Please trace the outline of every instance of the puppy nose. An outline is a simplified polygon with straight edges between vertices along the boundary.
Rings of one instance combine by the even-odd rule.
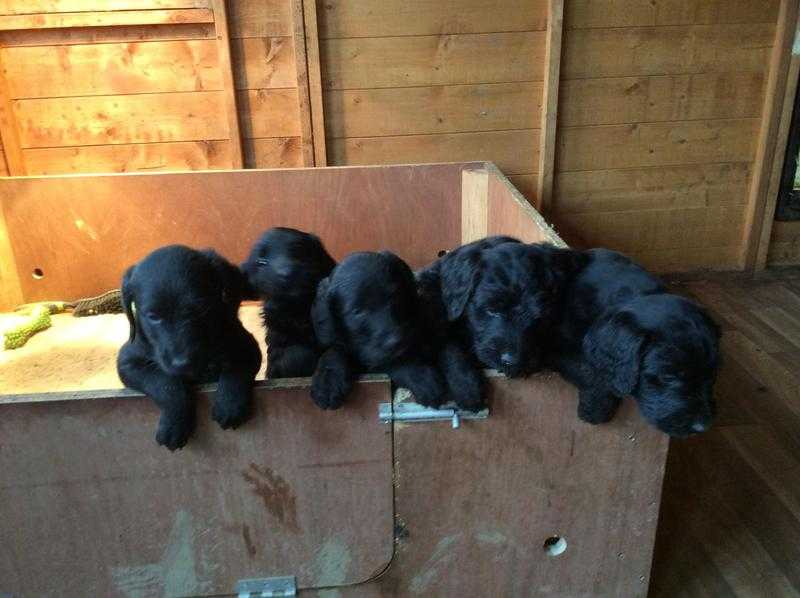
[[[709,424],[703,421],[697,421],[692,424],[691,428],[693,432],[699,433],[704,432],[709,429]]]
[[[185,356],[179,356],[177,357],[173,357],[171,361],[172,367],[179,370],[185,368],[189,365],[190,361],[189,357]]]
[[[500,359],[501,364],[505,367],[509,367],[514,365],[515,361],[513,356],[510,352],[505,352],[501,354]]]

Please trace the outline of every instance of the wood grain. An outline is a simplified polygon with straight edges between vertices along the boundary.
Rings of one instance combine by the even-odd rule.
[[[214,30],[213,23],[201,23],[202,24],[145,25],[102,27],[78,27],[63,29],[8,31],[2,33],[3,43],[9,47],[26,46],[48,46],[105,43],[121,43],[145,41],[164,41],[210,39],[214,39]]]
[[[461,244],[467,244],[488,236],[489,171],[483,168],[462,171],[461,188]]]
[[[750,162],[753,158],[755,150],[756,132],[760,122],[756,119],[734,119],[728,120],[693,121],[673,123],[653,123],[571,128],[564,128],[559,132],[558,162],[560,171],[589,170],[711,163],[732,162]],[[601,146],[604,151],[597,151]]]
[[[237,100],[231,61],[228,19],[225,0],[212,0],[219,66],[221,74],[225,113],[228,129],[227,137],[230,141],[230,148],[233,168],[243,168],[242,141],[237,105]]]
[[[2,204],[0,202],[0,282],[0,305],[0,309],[9,309],[14,307],[23,303],[23,296],[19,273],[17,269],[16,262],[6,222]]]
[[[508,33],[472,34],[321,40],[323,85],[324,89],[352,89],[525,81],[541,81],[543,77],[543,61],[545,45],[545,32],[514,32]]]
[[[114,96],[99,96],[83,98],[35,99],[17,101],[14,106],[23,147],[58,147],[84,145],[98,145],[227,139],[229,134],[227,121],[218,117],[225,112],[225,100],[223,92],[194,92]]]
[[[341,38],[380,37],[415,35],[435,35],[457,33],[485,33],[503,31],[523,31],[544,30],[547,24],[546,3],[542,0],[502,0],[498,2],[485,0],[443,0],[436,2],[425,0],[329,0],[322,4],[319,13],[320,39]]]
[[[304,34],[306,49],[308,73],[308,90],[311,110],[312,130],[312,135],[314,147],[314,166],[327,166],[327,156],[324,109],[323,102],[320,53],[317,10],[315,1],[303,1]]]
[[[54,97],[190,91],[210,91],[222,89],[222,76],[217,54],[217,43],[213,40],[189,40],[114,44],[100,44],[56,46],[10,47],[2,49],[11,98],[50,98]]]
[[[5,74],[5,67],[2,55],[0,55],[0,143],[4,149],[6,167],[10,174],[17,176],[26,174],[26,167],[24,157],[22,153],[22,143],[20,133],[19,124],[14,113],[14,107],[10,95],[10,87]]]
[[[314,166],[314,141],[311,117],[311,100],[310,96],[305,34],[305,24],[303,0],[291,0],[291,14],[293,37],[293,45],[295,53],[294,59],[297,81],[297,109],[303,165],[308,166]]]
[[[297,87],[297,77],[294,64],[294,52],[291,37],[268,37],[266,38],[231,39],[231,49],[236,85],[236,89],[261,89]]]
[[[754,23],[738,25],[683,26],[667,27],[599,29],[574,30],[569,33],[562,64],[562,77],[567,79],[722,72],[749,72],[764,73],[774,36],[775,23]]]
[[[0,31],[39,29],[55,29],[75,27],[100,27],[142,25],[190,23],[214,23],[214,16],[212,10],[201,8],[189,8],[191,9],[159,10],[138,10],[55,13],[23,14],[0,16]]]
[[[107,11],[204,8],[210,8],[210,0],[26,0],[22,2],[18,0],[0,0],[0,15],[21,14]]]
[[[298,89],[260,89],[258,90],[246,90],[237,92],[241,123],[241,130],[243,138],[285,137],[300,136],[301,130],[298,107]]]
[[[328,125],[328,137],[356,137],[482,131],[510,129],[538,128],[540,123],[542,83],[509,83],[358,90],[329,90],[323,96]]]
[[[490,160],[496,163],[504,173],[510,174],[535,172],[538,165],[539,132],[536,128],[530,130],[400,136],[336,139],[328,139],[329,160],[333,164],[377,164],[438,162],[451,160],[472,161]]]
[[[788,265],[795,265],[800,263],[800,222],[774,222],[767,257],[767,264],[771,266]]]
[[[243,143],[246,168],[290,168],[303,166],[299,137],[277,137],[275,138],[245,139]]]
[[[291,29],[290,8],[288,0],[236,0],[229,3],[229,18],[231,25],[231,38],[258,38],[282,36],[291,36]]]

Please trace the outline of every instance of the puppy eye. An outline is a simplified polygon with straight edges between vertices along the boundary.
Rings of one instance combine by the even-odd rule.
[[[156,313],[152,311],[150,311],[146,313],[146,317],[150,322],[154,324],[158,324],[162,322],[162,318]]]
[[[268,265],[268,261],[267,258],[263,257],[259,258],[257,258],[256,261],[257,264],[263,266]]]
[[[501,312],[497,309],[491,308],[486,310],[487,315],[494,318],[498,318],[502,317],[502,316]]]

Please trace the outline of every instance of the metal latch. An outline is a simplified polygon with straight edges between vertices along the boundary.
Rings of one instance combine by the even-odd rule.
[[[438,409],[427,407],[411,402],[402,402],[398,403],[379,403],[379,420],[383,423],[388,423],[393,421],[412,422],[422,422],[450,420],[454,429],[460,427],[460,420],[487,419],[489,414],[488,408],[475,412],[458,409],[455,405]]]
[[[276,577],[257,579],[251,579],[239,580],[236,585],[236,593],[239,598],[265,598],[297,596],[296,580],[294,576],[288,576],[286,577]]]

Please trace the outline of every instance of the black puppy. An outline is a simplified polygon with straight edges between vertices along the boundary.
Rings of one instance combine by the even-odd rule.
[[[562,292],[570,276],[580,268],[585,258],[575,252],[543,244],[524,244],[510,237],[498,236],[483,239],[463,246],[444,256],[417,275],[429,303],[440,301],[444,312],[438,319],[446,318],[451,335],[475,359],[477,366],[496,369],[511,377],[524,376],[541,368],[541,349],[549,341],[548,336],[557,320]]]
[[[191,384],[219,381],[211,416],[223,428],[235,428],[248,417],[254,379],[260,366],[261,355],[257,342],[243,327],[237,316],[244,282],[240,270],[212,251],[197,251],[184,246],[173,245],[157,249],[125,272],[122,284],[122,299],[130,325],[130,338],[119,350],[117,368],[123,384],[149,395],[162,410],[155,441],[171,450],[182,448],[193,430],[194,412],[188,391]]]
[[[262,315],[266,331],[267,357],[267,378],[312,376],[321,350],[317,342],[310,316],[311,309],[319,282],[331,273],[336,264],[317,236],[293,229],[279,227],[268,230],[254,246],[247,260],[241,265],[250,286],[263,301]]]
[[[646,420],[670,436],[683,437],[704,431],[710,427],[716,412],[712,391],[718,367],[720,329],[700,306],[684,298],[666,293],[661,282],[622,254],[604,249],[585,251],[590,261],[568,288],[563,315],[548,358],[553,367],[579,388],[578,416],[584,421],[594,424],[606,422],[612,418],[623,396],[632,395]]]
[[[445,393],[443,378],[433,365],[434,357],[428,345],[422,341],[423,336],[421,315],[413,273],[405,262],[390,252],[359,252],[347,257],[320,283],[312,311],[314,326],[319,341],[326,349],[320,358],[312,380],[311,396],[319,407],[327,409],[339,408],[349,393],[359,372],[386,372],[395,384],[411,390],[420,404],[437,406],[442,403]]]

